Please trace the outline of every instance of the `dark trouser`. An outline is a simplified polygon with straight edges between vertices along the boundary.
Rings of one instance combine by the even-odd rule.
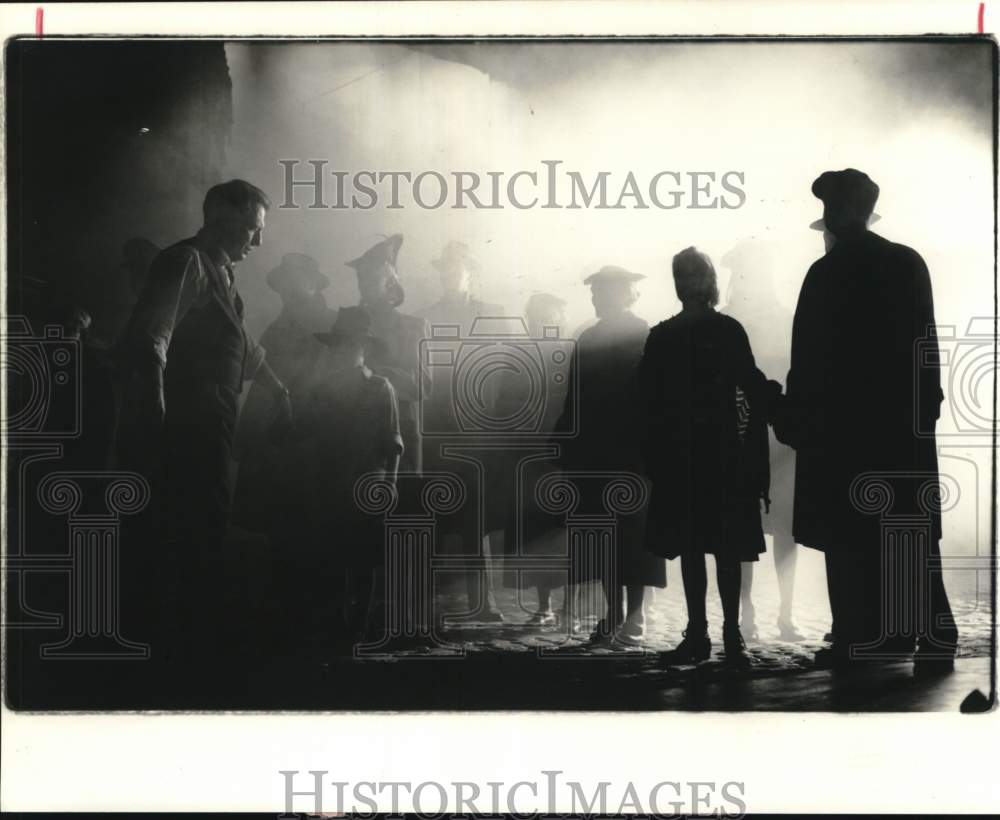
[[[923,653],[953,656],[957,647],[958,634],[950,604],[943,581],[943,576],[939,566],[941,554],[939,541],[934,539],[930,548],[930,564],[926,576],[929,595],[929,628],[926,634],[917,636],[916,644],[919,652]]]
[[[940,569],[940,547],[937,539],[931,539],[927,557],[918,567],[884,567],[881,548],[852,551],[831,549],[826,552],[828,587],[837,645],[853,655],[887,659],[908,657],[915,647],[931,654],[953,655],[957,642],[957,633]],[[895,574],[888,577],[886,568]]]
[[[223,548],[232,497],[231,454],[237,414],[238,392],[216,385],[205,384],[181,388],[168,386],[163,467],[155,489],[157,534],[160,538],[164,572],[159,597],[164,607],[165,640],[172,650],[201,648],[210,653],[222,649],[226,642],[224,615],[232,610],[225,600],[230,586]]]

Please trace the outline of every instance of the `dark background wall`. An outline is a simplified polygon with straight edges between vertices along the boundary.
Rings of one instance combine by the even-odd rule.
[[[119,41],[62,41],[13,40],[6,50],[8,117],[7,153],[9,220],[8,312],[41,316],[61,305],[80,304],[94,317],[93,336],[108,340],[127,317],[133,295],[120,265],[122,244],[130,237],[143,236],[162,247],[196,231],[205,189],[220,180],[232,120],[231,85],[222,42]]]

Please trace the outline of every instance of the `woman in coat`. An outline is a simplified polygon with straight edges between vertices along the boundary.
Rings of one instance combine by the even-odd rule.
[[[680,558],[689,622],[682,641],[666,660],[676,663],[691,663],[707,659],[711,653],[705,602],[707,586],[706,554],[714,554],[724,618],[723,632],[726,661],[741,666],[748,662],[739,626],[741,561],[755,561],[765,548],[760,516],[760,500],[766,500],[769,480],[766,417],[767,382],[756,366],[746,333],[738,321],[715,311],[718,295],[715,270],[708,256],[690,247],[673,258],[673,277],[683,311],[651,329],[640,366],[639,379],[645,412],[647,471],[654,483],[646,534],[647,549],[669,559]]]
[[[634,283],[645,277],[619,267],[607,266],[583,280],[591,289],[597,322],[579,335],[564,411],[555,430],[563,432],[570,428],[574,401],[577,412],[577,435],[565,443],[561,458],[563,469],[580,484],[580,513],[586,516],[607,516],[605,489],[609,478],[618,475],[631,475],[643,482],[637,368],[649,330],[646,322],[633,314],[630,309],[638,297]],[[590,579],[577,568],[576,581],[601,580],[608,610],[591,635],[592,643],[610,638],[629,645],[642,644],[645,634],[643,603],[645,586],[666,587],[665,562],[643,548],[646,507],[645,503],[635,513],[616,515],[615,585],[598,566],[593,566]],[[625,613],[622,609],[622,589],[627,593]]]

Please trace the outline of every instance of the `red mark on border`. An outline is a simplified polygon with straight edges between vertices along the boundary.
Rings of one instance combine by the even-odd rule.
[[[43,34],[44,12],[42,7],[36,7],[35,24],[36,37],[42,38]]]
[[[984,33],[984,16],[985,2],[980,2],[978,8],[978,33]]]

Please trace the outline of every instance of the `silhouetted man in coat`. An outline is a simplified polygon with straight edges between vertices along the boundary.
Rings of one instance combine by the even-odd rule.
[[[940,573],[930,568],[939,556],[940,515],[930,500],[939,492],[935,438],[916,434],[934,428],[942,398],[938,361],[918,363],[916,342],[927,338],[935,348],[933,300],[927,267],[917,252],[867,230],[880,189],[865,173],[849,169],[820,175],[811,190],[824,204],[823,223],[833,246],[810,267],[802,286],[794,320],[787,394],[774,422],[778,438],[797,449],[793,531],[797,543],[825,551],[835,632],[833,646],[817,654],[817,663],[839,663],[862,657],[897,657],[917,649],[918,670],[950,668],[957,636]],[[898,545],[916,569],[910,573],[900,568],[901,553],[888,552],[881,519],[882,515],[911,516],[923,527],[925,541]]]

